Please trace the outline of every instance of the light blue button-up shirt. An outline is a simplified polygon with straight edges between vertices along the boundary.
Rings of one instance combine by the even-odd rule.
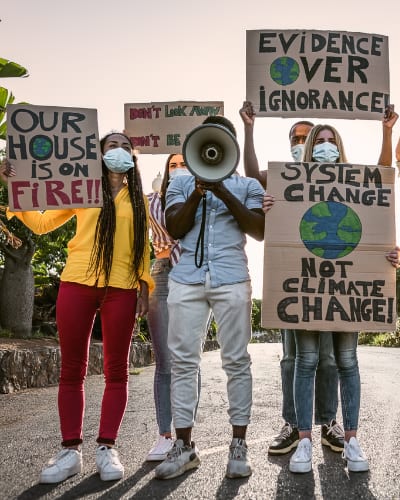
[[[202,219],[202,202],[201,200],[196,212],[194,225],[191,229],[180,241],[182,253],[179,261],[170,272],[170,278],[177,282],[184,284],[204,284],[207,271],[209,273],[212,287],[216,287],[250,280],[247,257],[245,252],[246,236],[241,230],[236,220],[223,202],[209,191],[206,191],[206,220],[204,236],[204,256],[202,268],[197,268],[195,262],[196,247]],[[226,188],[235,196],[249,209],[262,208],[264,190],[257,180],[234,174],[223,182]],[[195,176],[181,176],[173,180],[169,186],[166,195],[166,209],[178,203],[185,203],[195,188]],[[200,255],[199,249],[198,260]]]

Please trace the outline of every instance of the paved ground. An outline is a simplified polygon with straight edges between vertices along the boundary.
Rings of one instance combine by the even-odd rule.
[[[279,344],[251,344],[250,351],[253,359],[254,397],[252,424],[249,428],[248,441],[254,472],[250,479],[230,480],[224,477],[230,433],[226,411],[225,376],[220,367],[219,351],[205,353],[202,365],[202,393],[194,439],[201,452],[202,464],[197,470],[173,480],[161,481],[154,479],[154,464],[144,462],[144,458],[155,437],[155,423],[152,393],[153,366],[141,369],[130,378],[130,400],[119,438],[119,452],[127,474],[122,481],[106,483],[101,481],[95,471],[94,457],[100,399],[103,386],[102,376],[90,376],[87,381],[87,409],[85,419],[84,472],[58,485],[37,485],[37,479],[42,465],[58,450],[59,442],[58,420],[56,409],[57,387],[0,395],[0,499],[8,499],[171,499],[310,499],[400,499],[400,466],[399,461],[400,437],[400,392],[397,387],[400,376],[400,349],[359,347],[362,384],[362,403],[359,438],[370,460],[370,473],[346,473],[340,455],[321,448],[318,427],[314,432],[313,472],[303,475],[293,475],[288,470],[289,456],[273,458],[266,455],[267,443],[281,426],[280,407]]]

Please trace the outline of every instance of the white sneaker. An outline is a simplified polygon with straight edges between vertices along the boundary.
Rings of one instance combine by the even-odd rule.
[[[344,445],[344,450],[342,455],[343,459],[347,461],[347,467],[349,471],[356,472],[365,472],[369,470],[369,465],[368,461],[355,437],[351,437],[348,443],[345,440]]]
[[[49,461],[47,467],[42,470],[39,481],[41,483],[57,483],[63,481],[69,477],[82,471],[82,452],[75,449],[64,448],[54,457]]]
[[[226,477],[230,478],[234,478],[247,477],[251,475],[252,471],[250,463],[247,457],[247,445],[244,439],[233,438],[230,446],[229,453],[229,458],[227,466]]]
[[[147,456],[146,461],[162,461],[166,459],[168,453],[172,448],[174,443],[172,438],[160,435],[154,445],[149,452]]]
[[[306,473],[311,471],[312,467],[312,446],[311,442],[309,438],[301,439],[295,452],[292,456],[289,463],[289,470],[294,473]]]
[[[119,459],[117,450],[113,448],[109,448],[103,445],[97,448],[96,453],[96,461],[97,471],[99,472],[101,480],[106,481],[118,480],[123,478],[124,472],[124,468],[120,462]]]
[[[167,454],[167,458],[155,468],[155,477],[159,479],[170,479],[181,475],[188,470],[198,467],[200,463],[200,459],[198,450],[193,442],[192,442],[190,446],[186,446],[181,439],[175,441],[171,451]]]

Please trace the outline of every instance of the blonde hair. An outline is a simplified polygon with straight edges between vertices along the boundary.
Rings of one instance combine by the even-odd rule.
[[[335,140],[339,153],[339,157],[335,163],[347,163],[347,158],[344,149],[343,143],[341,137],[338,132],[335,128],[329,125],[325,124],[321,124],[313,127],[309,133],[306,140],[303,153],[302,161],[307,162],[313,161],[313,148],[316,142],[317,137],[320,132],[324,130],[330,130],[334,136]]]

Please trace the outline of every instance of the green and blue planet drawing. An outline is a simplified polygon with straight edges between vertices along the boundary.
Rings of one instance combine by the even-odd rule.
[[[284,56],[280,57],[273,62],[270,67],[270,75],[273,81],[278,84],[282,86],[290,85],[296,81],[299,76],[300,72],[299,65],[295,59],[288,57]]]
[[[300,237],[304,245],[312,254],[325,259],[337,259],[345,256],[351,253],[357,246],[361,238],[362,232],[362,227],[361,222],[357,214],[349,207],[341,203],[328,201],[318,203],[314,205],[306,211],[301,220],[299,228],[300,232]]]

